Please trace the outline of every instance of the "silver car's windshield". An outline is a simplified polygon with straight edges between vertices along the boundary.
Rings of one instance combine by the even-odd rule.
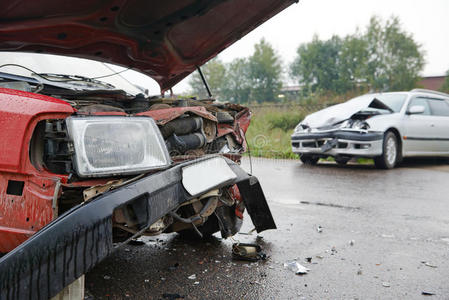
[[[379,100],[383,103],[389,107],[396,113],[400,112],[401,108],[402,108],[407,97],[405,94],[380,94],[375,96],[375,98]]]

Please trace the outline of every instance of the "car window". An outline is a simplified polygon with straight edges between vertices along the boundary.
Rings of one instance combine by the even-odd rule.
[[[449,105],[446,101],[442,100],[434,99],[429,99],[428,102],[429,102],[432,114],[432,115],[439,116],[449,116]]]
[[[409,105],[408,109],[409,109],[413,106],[422,106],[426,109],[425,110],[422,114],[419,115],[431,115],[430,107],[427,98],[419,97],[415,97],[417,98],[412,99]]]
[[[396,113],[400,111],[407,97],[406,95],[402,94],[380,94],[375,97],[389,107]]]

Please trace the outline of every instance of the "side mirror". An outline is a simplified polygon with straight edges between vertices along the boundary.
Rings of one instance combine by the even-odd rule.
[[[407,112],[407,114],[411,115],[414,114],[421,114],[425,112],[425,107],[421,105],[413,105],[415,106],[411,106]]]

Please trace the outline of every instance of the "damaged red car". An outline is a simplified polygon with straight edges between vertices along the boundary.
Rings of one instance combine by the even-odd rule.
[[[245,208],[258,232],[276,227],[258,180],[239,166],[241,156],[246,150],[245,132],[249,125],[251,114],[248,108],[233,104],[217,103],[212,97],[205,99],[179,99],[161,96],[151,97],[127,75],[109,67],[105,63],[136,71],[155,80],[159,85],[163,95],[177,83],[254,28],[294,2],[282,0],[176,1],[105,0],[68,2],[19,0],[0,2],[0,51],[7,52],[0,67],[0,254],[0,299],[40,299],[51,298],[91,269],[118,247],[139,236],[175,232],[187,235],[207,236],[219,231],[225,239],[239,232]],[[80,65],[72,68],[61,56],[81,57],[88,67]],[[105,70],[101,76],[86,76],[88,69]]]

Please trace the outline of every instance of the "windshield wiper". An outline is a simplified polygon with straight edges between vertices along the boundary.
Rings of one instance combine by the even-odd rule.
[[[114,85],[101,81],[97,80],[87,77],[79,75],[56,74],[52,73],[35,73],[40,77],[51,82],[71,84],[75,84],[80,83],[89,87],[99,88],[104,89],[115,89]]]

